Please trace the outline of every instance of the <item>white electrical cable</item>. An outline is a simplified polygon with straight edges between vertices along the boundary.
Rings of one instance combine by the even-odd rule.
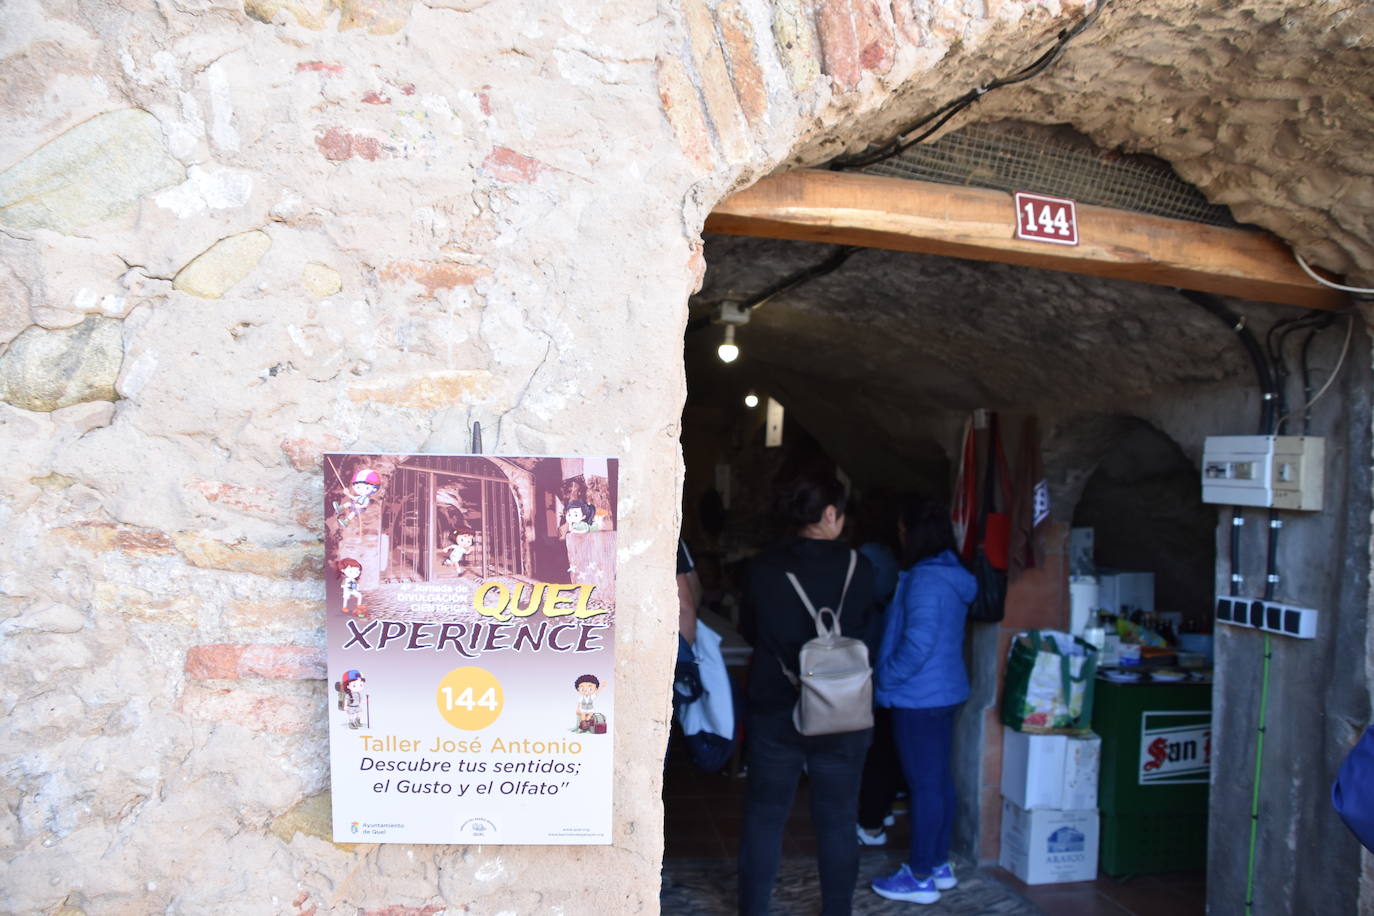
[[[1281,428],[1282,424],[1295,414],[1307,412],[1329,389],[1337,377],[1345,359],[1353,334],[1353,330],[1356,315],[1351,314],[1348,319],[1347,332],[1338,361],[1325,384],[1318,391],[1306,404],[1287,413],[1280,417],[1275,428]]]
[[[1293,251],[1293,255],[1301,268],[1314,280],[1324,286],[1341,291],[1357,294],[1374,295],[1374,289],[1353,287],[1334,283],[1316,274],[1308,265],[1298,252]]]

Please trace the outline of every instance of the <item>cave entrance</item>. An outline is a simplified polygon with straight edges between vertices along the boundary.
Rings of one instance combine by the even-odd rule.
[[[727,628],[738,619],[740,586],[750,556],[781,533],[767,511],[774,483],[792,467],[820,462],[834,468],[858,499],[912,492],[948,501],[964,421],[978,408],[998,411],[1014,465],[1022,422],[1034,417],[1053,510],[1041,564],[1012,585],[1004,623],[970,625],[966,653],[973,693],[957,725],[954,757],[960,802],[953,849],[967,862],[996,863],[1000,845],[1002,748],[998,680],[1012,634],[1032,627],[1069,628],[1072,527],[1102,527],[1101,565],[1154,572],[1162,609],[1209,627],[1214,590],[1216,510],[1197,501],[1202,440],[1208,435],[1252,432],[1260,401],[1251,365],[1226,326],[1170,286],[1180,282],[1245,298],[1237,307],[1254,328],[1298,327],[1308,308],[1331,308],[1336,298],[1266,246],[1277,244],[1246,228],[1203,232],[1194,224],[1153,215],[1147,232],[1136,215],[1115,211],[1110,221],[1148,239],[1153,255],[1114,241],[1089,258],[1042,253],[1011,239],[1013,210],[1004,193],[1000,227],[979,215],[975,234],[947,203],[968,195],[903,179],[802,172],[775,176],[727,200],[707,224],[705,284],[692,301],[685,351],[689,392],[681,429],[685,464],[683,534],[695,554],[712,622]],[[665,781],[668,871],[684,857],[717,861],[717,883],[737,849],[743,782],[737,765],[710,777],[672,760]],[[783,846],[784,858],[815,862],[806,806],[799,796]],[[1336,366],[1337,335],[1314,336],[1313,365]],[[1215,245],[1235,244],[1235,258],[1183,257],[1205,235]],[[718,354],[728,329],[739,358],[726,364]],[[748,649],[727,635],[727,660],[743,662]],[[861,868],[859,894],[876,866],[870,849]],[[903,843],[899,830],[884,852],[899,862]],[[1204,881],[1195,872],[1189,894],[1201,901]],[[781,445],[766,444],[781,422]]]

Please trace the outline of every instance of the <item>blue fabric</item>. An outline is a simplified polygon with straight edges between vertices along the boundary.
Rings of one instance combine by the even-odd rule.
[[[812,820],[816,838],[822,916],[850,916],[860,854],[855,832],[860,778],[871,730],[819,736],[801,736],[795,729],[789,712],[751,715],[748,720],[748,779],[744,822],[740,840],[738,890],[739,913],[743,916],[766,916],[782,850],[783,835],[803,766],[808,776]]]
[[[695,655],[690,644],[679,633],[679,644],[674,677],[673,708],[675,716],[680,715],[680,708],[699,699],[703,692],[701,677]]]
[[[1374,852],[1374,726],[1370,726],[1346,757],[1332,788],[1332,802],[1335,809],[1349,829],[1353,832],[1363,846]]]
[[[858,824],[873,833],[882,831],[885,826],[885,818],[891,813],[892,805],[898,791],[905,786],[893,736],[890,709],[879,708],[874,711],[873,739],[865,763],[859,801]]]
[[[964,629],[968,607],[977,590],[976,581],[952,552],[948,551],[923,560],[902,573],[895,595],[886,615],[884,632],[875,669],[877,703],[882,706],[915,709],[949,706],[965,701],[971,692],[963,656]]]
[[[896,556],[890,547],[880,542],[868,542],[858,547],[858,553],[869,560],[873,567],[874,575],[874,594],[882,603],[887,603],[893,594],[899,578],[899,570]]]
[[[909,863],[911,871],[918,878],[930,877],[936,867],[948,862],[953,826],[957,810],[954,781],[950,763],[954,725],[959,704],[944,707],[920,709],[894,708],[892,716],[893,731],[898,754],[909,789],[911,821],[911,849]]]
[[[734,747],[735,723],[733,690],[720,649],[722,638],[702,621],[698,621],[697,638],[692,651],[699,680],[700,693],[693,701],[678,703],[675,711],[689,751],[695,763],[706,772],[717,772],[728,762]]]

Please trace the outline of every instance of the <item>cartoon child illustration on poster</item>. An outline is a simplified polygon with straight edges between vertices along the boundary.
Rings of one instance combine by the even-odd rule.
[[[380,475],[372,469],[364,468],[356,472],[349,488],[353,493],[347,502],[335,501],[333,506],[339,525],[345,528],[365,510],[382,484]]]
[[[357,729],[363,727],[363,715],[365,704],[370,711],[370,706],[367,702],[366,687],[366,679],[358,669],[349,669],[340,681],[336,681],[334,685],[338,698],[338,708],[347,714],[349,729]]]
[[[594,697],[600,688],[600,681],[595,675],[585,674],[578,677],[575,682],[575,688],[580,696],[576,707],[577,725],[575,731],[584,733],[588,732],[603,734],[607,731],[605,716],[594,711]]]
[[[440,549],[440,553],[445,554],[444,565],[453,567],[460,576],[464,570],[463,564],[465,556],[475,550],[476,532],[472,529],[465,526],[453,529],[448,533],[452,544]]]
[[[574,533],[588,533],[597,529],[596,514],[595,508],[585,501],[573,500],[568,503],[565,510],[565,525],[567,530]]]
[[[342,598],[341,611],[346,614],[352,613],[361,618],[367,617],[365,612],[366,606],[358,583],[362,573],[362,566],[356,559],[345,557],[337,561],[336,566],[342,590]],[[350,610],[350,602],[356,602],[355,606]]]

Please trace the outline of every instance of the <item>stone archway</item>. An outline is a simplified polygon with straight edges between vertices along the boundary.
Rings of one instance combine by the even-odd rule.
[[[13,545],[5,582],[8,735],[26,747],[8,773],[16,796],[3,832],[12,906],[31,911],[141,910],[420,913],[465,907],[518,912],[647,912],[656,909],[662,816],[657,802],[672,650],[670,567],[681,473],[674,418],[684,397],[680,339],[687,296],[702,277],[701,224],[720,198],[781,166],[812,164],[893,134],[932,104],[1021,66],[1085,8],[1052,2],[923,8],[848,0],[544,6],[465,0],[337,0],[129,6],[94,0],[20,8],[4,41],[11,129],[0,144],[0,315],[7,535]],[[474,419],[494,436],[493,453],[621,455],[628,562],[617,583],[623,602],[655,609],[625,631],[618,676],[645,688],[623,694],[614,845],[598,849],[344,847],[331,844],[318,713],[322,696],[318,454],[340,448],[464,452]],[[1146,7],[1107,8],[1096,30],[1045,79],[987,97],[979,111],[1070,122],[1107,143],[1147,149],[1175,163],[1199,187],[1298,246],[1316,264],[1369,279],[1369,163],[1350,151],[1370,119],[1357,93],[1370,14],[1259,0],[1221,10],[1159,0]]]

